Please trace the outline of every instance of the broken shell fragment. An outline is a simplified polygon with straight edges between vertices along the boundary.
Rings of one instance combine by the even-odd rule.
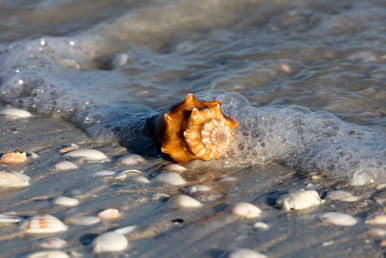
[[[25,187],[29,185],[29,181],[31,179],[27,176],[23,174],[17,172],[11,173],[0,171],[0,187]]]
[[[104,161],[108,160],[108,157],[102,152],[98,150],[92,149],[80,149],[78,150],[74,150],[64,154],[65,157],[78,158],[83,158],[90,161]]]
[[[309,208],[320,205],[322,202],[317,192],[313,190],[309,190],[305,191],[298,191],[282,197],[277,200],[276,205],[283,208],[287,211],[296,210],[301,210]]]
[[[45,215],[36,215],[30,218],[20,225],[20,229],[29,234],[36,234],[53,233],[65,231],[69,228],[65,225],[65,224],[55,217],[51,215],[47,214],[43,214]]]
[[[70,256],[65,253],[66,252],[56,250],[54,251],[41,251],[34,253],[31,254],[26,257],[28,258],[69,258]]]
[[[257,252],[253,250],[244,248],[238,248],[228,253],[227,258],[267,258],[267,256],[263,254]]]
[[[97,217],[103,220],[112,220],[121,218],[122,216],[118,209],[110,208],[108,209],[107,209],[98,213]]]
[[[27,118],[32,116],[33,115],[29,112],[25,110],[10,107],[6,108],[0,109],[0,115],[3,115],[12,118],[16,119],[23,118]]]
[[[73,170],[79,168],[77,165],[71,162],[67,161],[62,161],[58,163],[54,166],[55,169],[63,171],[68,170]]]
[[[120,159],[120,163],[123,165],[131,166],[135,166],[140,165],[146,162],[146,160],[141,156],[136,154],[133,154],[125,156]]]
[[[202,203],[195,199],[189,196],[185,195],[177,195],[171,199],[172,206],[178,208],[198,208],[202,206]]]
[[[26,152],[12,152],[10,153],[6,153],[1,156],[0,163],[5,164],[21,164],[26,162],[27,160]]]
[[[71,145],[60,149],[59,152],[63,154],[71,151],[78,150],[80,147],[76,144],[71,144]]]
[[[232,213],[237,216],[250,219],[251,218],[256,218],[261,216],[262,211],[256,206],[250,203],[244,202],[239,202],[232,207]]]
[[[368,218],[365,222],[367,224],[368,224],[385,225],[386,223],[386,215],[384,214],[375,214],[377,215],[373,215]]]
[[[9,215],[4,214],[0,214],[0,224],[6,224],[19,223],[22,219],[20,217]]]
[[[320,215],[319,216],[320,219],[325,222],[332,225],[343,226],[350,226],[355,225],[358,221],[359,220],[347,214],[335,212],[328,212]]]
[[[72,198],[64,196],[60,196],[54,200],[54,204],[57,205],[70,207],[77,206],[79,204],[79,200],[75,198]]]
[[[114,232],[109,232],[102,234],[96,238],[93,242],[93,249],[94,253],[116,252],[126,250],[124,249],[128,248],[129,244],[126,238],[121,234]]]
[[[60,249],[66,246],[66,241],[60,238],[56,237],[52,237],[52,238],[45,239],[39,246],[46,249]]]
[[[154,181],[158,182],[165,183],[178,186],[185,185],[186,183],[186,181],[178,174],[174,172],[171,172],[167,173],[163,173],[154,178]]]
[[[360,197],[352,195],[351,193],[345,191],[339,190],[335,190],[337,191],[332,191],[327,194],[326,198],[332,200],[337,200],[345,202],[355,202],[361,199],[360,198]]]

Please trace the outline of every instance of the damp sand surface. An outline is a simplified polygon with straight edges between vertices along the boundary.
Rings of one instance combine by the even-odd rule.
[[[38,214],[52,214],[70,227],[65,232],[51,234],[27,235],[20,230],[18,224],[1,224],[0,237],[0,252],[3,257],[21,257],[45,249],[39,246],[45,239],[56,236],[66,241],[66,246],[61,250],[73,257],[94,257],[91,243],[100,234],[128,226],[137,226],[133,231],[125,235],[131,246],[127,250],[110,254],[114,257],[208,257],[220,257],[237,248],[248,248],[272,257],[383,257],[385,250],[381,245],[382,238],[369,235],[368,230],[374,227],[385,228],[363,223],[370,215],[384,211],[385,191],[372,185],[353,188],[320,175],[301,175],[279,164],[274,163],[246,168],[230,168],[219,166],[214,162],[193,162],[182,164],[188,170],[176,172],[187,182],[183,187],[157,183],[152,179],[166,171],[165,167],[171,162],[160,158],[145,156],[146,162],[139,165],[124,165],[118,161],[129,154],[125,148],[113,143],[100,144],[89,138],[80,130],[63,121],[36,116],[27,119],[10,120],[0,117],[0,153],[15,151],[24,151],[37,154],[37,158],[29,157],[27,164],[1,165],[0,170],[22,172],[30,177],[30,186],[18,189],[1,189],[0,213],[20,216],[23,220]],[[97,163],[78,159],[66,158],[80,167],[67,171],[59,171],[52,168],[65,157],[58,150],[72,143],[78,144],[82,148],[90,148],[99,150],[106,154],[110,160],[102,163]],[[301,189],[316,190],[322,199],[322,205],[304,210],[287,212],[275,206],[275,201],[288,192],[294,192]],[[96,216],[99,212],[110,208],[117,208],[122,215],[119,219],[103,221],[92,225],[74,225],[73,220],[81,216]],[[327,225],[318,218],[320,214],[331,211],[349,214],[358,219],[358,223],[348,227]],[[260,218],[247,219],[231,214],[231,206],[239,202],[248,202],[257,206],[263,211]],[[105,170],[117,172],[135,168],[143,173],[139,174],[151,181],[146,185],[133,180],[134,174],[123,179],[116,179],[112,176],[94,176],[96,172]],[[172,205],[173,196],[186,193],[203,204],[200,208],[179,208]],[[362,198],[353,202],[346,202],[325,198],[332,190],[343,190]],[[55,206],[53,200],[60,195],[78,199],[80,204],[73,207]],[[210,191],[195,192],[187,190],[193,185],[205,185],[210,187]],[[264,222],[269,228],[261,228],[257,222]]]

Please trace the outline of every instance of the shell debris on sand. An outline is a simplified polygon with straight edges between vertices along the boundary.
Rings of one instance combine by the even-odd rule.
[[[262,230],[267,230],[269,229],[269,225],[263,222],[257,222],[254,224],[254,228],[256,228]]]
[[[60,162],[56,164],[55,164],[54,168],[58,170],[64,171],[67,170],[72,170],[77,169],[80,167],[75,164],[69,161],[62,161]]]
[[[137,227],[136,225],[130,225],[132,226],[128,226],[116,229],[116,230],[113,231],[116,233],[121,234],[123,235],[128,234],[134,231]]]
[[[166,172],[168,173],[163,173],[159,175],[153,179],[156,183],[157,182],[165,183],[177,186],[181,186],[186,184],[186,181],[178,174],[174,172]]]
[[[164,169],[164,171],[177,172],[183,172],[187,170],[186,168],[178,164],[173,164],[166,166]]]
[[[371,216],[367,219],[366,219],[365,223],[367,224],[382,225],[386,225],[386,215],[384,214],[376,214]]]
[[[343,226],[351,226],[355,225],[358,221],[359,220],[350,215],[342,213],[334,212],[329,212],[321,214],[320,213],[319,217],[321,220],[327,223],[332,225]]]
[[[20,187],[24,187],[29,186],[30,182],[29,184],[30,179],[29,177],[23,174],[17,172],[9,173],[4,171],[0,171],[0,187],[10,187],[8,188],[16,187],[14,188]]]
[[[344,202],[355,202],[359,200],[360,200],[360,198],[359,196],[355,196],[348,192],[340,190],[334,190],[336,191],[331,191],[327,193],[326,199],[343,201]]]
[[[54,204],[57,205],[70,207],[77,206],[79,204],[79,200],[78,199],[64,196],[59,196],[61,197],[57,197],[54,201]]]
[[[29,112],[25,110],[9,107],[1,109],[0,110],[0,115],[2,115],[15,119],[23,118],[27,118],[32,117],[32,114]]]
[[[28,158],[27,157],[26,152],[9,152],[11,153],[6,153],[1,156],[0,163],[3,164],[21,164],[27,162]]]
[[[51,215],[47,214],[43,214],[45,215],[36,215],[30,218],[21,224],[19,228],[25,232],[25,233],[32,234],[38,234],[53,233],[66,231],[68,228],[65,224],[55,217]]]
[[[142,171],[141,171],[134,169],[129,169],[119,172],[117,172],[114,178],[114,179],[118,180],[122,180],[127,178],[128,177],[138,174],[142,174]]]
[[[195,199],[189,196],[185,195],[178,195],[170,199],[170,201],[173,207],[178,208],[198,208],[202,207],[202,203]]]
[[[319,195],[316,191],[312,190],[307,190],[305,191],[299,191],[292,193],[289,194],[279,198],[276,203],[276,205],[283,208],[287,211],[296,210],[301,210],[309,208],[320,205],[322,202]]]
[[[47,249],[59,249],[64,248],[67,244],[68,243],[64,240],[60,238],[56,237],[52,237],[52,238],[45,239],[39,246],[39,247]]]
[[[258,207],[250,203],[244,202],[239,202],[234,205],[231,210],[233,214],[238,216],[241,217],[250,219],[260,217],[262,212]]]
[[[54,250],[56,251],[41,251],[34,253],[28,255],[27,258],[70,258],[70,256],[66,253],[62,251]]]
[[[116,173],[115,171],[105,170],[100,170],[102,171],[98,171],[94,173],[94,176],[98,177],[111,176],[115,175]]]
[[[206,192],[211,190],[212,189],[208,186],[204,185],[194,185],[190,187],[184,190],[186,191],[183,191],[187,194],[191,195],[198,192]]]
[[[122,251],[128,248],[129,244],[126,238],[121,234],[114,232],[109,232],[102,234],[95,238],[92,244],[94,253],[116,252]]]
[[[141,184],[147,184],[151,182],[145,177],[143,176],[136,176],[131,179],[131,180],[136,183]]]
[[[132,166],[137,166],[146,163],[146,161],[142,156],[135,154],[129,154],[131,155],[123,156],[119,161],[119,163],[123,165]]]
[[[72,224],[86,226],[93,225],[98,223],[101,222],[101,219],[95,216],[81,216],[77,217],[71,218],[67,221]]]
[[[385,237],[386,235],[386,230],[381,228],[370,228],[368,232],[371,237]]]
[[[104,210],[99,213],[98,213],[97,217],[103,220],[111,220],[118,219],[122,217],[122,215],[118,209],[113,208],[109,208],[105,210]]]
[[[18,223],[23,220],[21,219],[23,218],[16,216],[4,214],[0,214],[0,224],[6,224]]]
[[[68,153],[68,152],[80,149],[79,145],[75,144],[72,143],[70,146],[64,147],[59,150],[60,153],[65,154],[63,153]]]
[[[265,255],[250,249],[242,248],[238,248],[229,252],[227,256],[225,257],[230,258],[267,258],[267,256]]]
[[[102,152],[98,150],[92,149],[80,149],[78,150],[74,150],[64,154],[65,157],[78,158],[83,158],[90,161],[107,161],[109,160],[107,156]]]

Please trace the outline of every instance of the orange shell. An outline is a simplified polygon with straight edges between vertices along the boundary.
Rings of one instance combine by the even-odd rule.
[[[207,101],[203,101],[197,100],[193,94],[188,94],[183,102],[175,107],[171,112],[164,115],[165,129],[164,137],[161,150],[164,153],[169,155],[171,159],[177,162],[183,162],[195,159],[209,160],[218,158],[228,151],[232,138],[233,131],[237,128],[238,124],[234,121],[223,116],[220,108],[221,100]]]
[[[1,156],[0,163],[5,164],[17,164],[24,163],[27,161],[27,157],[25,152],[14,152],[10,153],[6,153]]]

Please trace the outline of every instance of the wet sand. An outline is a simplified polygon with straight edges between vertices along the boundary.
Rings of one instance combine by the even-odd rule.
[[[2,224],[0,232],[0,252],[2,257],[21,257],[42,249],[39,245],[44,238],[58,236],[67,241],[67,246],[61,249],[71,256],[94,257],[90,243],[100,234],[124,226],[137,225],[136,230],[126,235],[131,247],[124,252],[114,253],[111,257],[206,257],[219,257],[236,248],[249,248],[272,257],[384,257],[385,247],[380,247],[381,238],[371,237],[367,231],[374,226],[363,223],[368,216],[377,212],[384,212],[385,190],[377,190],[375,186],[351,187],[342,182],[337,182],[325,177],[313,179],[308,175],[299,175],[294,171],[275,163],[247,168],[228,168],[218,162],[191,162],[183,165],[189,169],[179,174],[188,182],[188,186],[180,187],[160,184],[152,181],[171,162],[154,157],[145,157],[147,163],[137,166],[124,166],[118,160],[129,153],[126,149],[116,144],[103,144],[97,143],[75,127],[63,121],[34,116],[28,119],[10,120],[0,117],[0,152],[23,151],[36,153],[39,157],[35,159],[30,157],[25,165],[0,165],[0,171],[22,171],[31,178],[30,186],[19,189],[1,189],[0,213],[11,213],[26,218],[38,214],[52,214],[66,223],[69,227],[68,231],[59,234],[27,236],[19,230],[17,224]],[[330,190],[340,189],[362,197],[358,202],[348,202],[326,200],[320,206],[302,211],[286,212],[275,207],[274,202],[282,194],[302,189],[316,190],[323,199]],[[65,159],[58,150],[74,142],[84,148],[93,148],[103,151],[111,160],[107,162],[95,163],[74,159],[69,159],[80,166],[77,170],[61,171],[53,169],[54,165]],[[175,209],[168,199],[183,191],[189,186],[197,183],[212,186],[212,191],[191,194],[204,204],[201,209]],[[88,226],[72,225],[72,219],[82,215],[95,215],[106,208],[118,208],[123,215],[121,219]],[[331,226],[320,222],[316,215],[330,210],[349,214],[359,219],[359,223],[351,227]],[[130,168],[141,170],[150,183],[143,186],[129,179],[117,180],[112,177],[95,177],[93,173],[103,170],[121,171]],[[229,212],[231,206],[240,201],[253,203],[263,211],[261,218],[253,219],[242,219]],[[74,197],[80,200],[80,205],[70,208],[53,205],[53,199],[62,195]],[[259,221],[269,224],[268,230],[255,228],[254,224]],[[235,178],[235,181],[222,181],[224,178]],[[385,229],[385,225],[376,227]],[[104,253],[101,257],[110,257]]]

